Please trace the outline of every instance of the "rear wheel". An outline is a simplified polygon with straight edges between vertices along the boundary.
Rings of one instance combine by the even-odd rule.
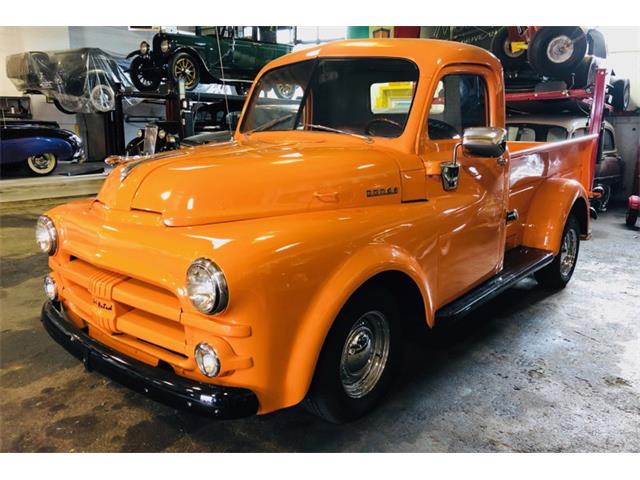
[[[132,82],[137,89],[142,92],[157,90],[161,82],[161,76],[154,67],[153,62],[150,58],[137,56],[132,60],[130,68],[130,75]]]
[[[39,176],[44,176],[53,172],[57,165],[57,157],[52,153],[44,153],[39,155],[35,155],[27,158],[26,163],[26,168],[29,174]]]
[[[317,364],[314,376],[305,404],[308,410],[330,422],[340,423],[356,419],[371,410],[386,392],[390,386],[399,353],[399,336],[397,307],[392,295],[377,286],[358,291],[343,308],[334,323],[326,339]]]
[[[615,109],[619,111],[624,111],[628,109],[630,101],[630,83],[628,79],[617,79],[612,81],[612,104]]]
[[[534,274],[537,281],[542,287],[552,289],[561,289],[565,287],[571,278],[575,269],[579,252],[580,236],[580,226],[578,220],[574,215],[570,215],[565,225],[561,242],[560,251],[549,265],[538,271]]]
[[[500,29],[492,40],[491,47],[491,51],[501,62],[505,70],[517,70],[525,64],[527,59],[526,50],[521,50],[514,53],[511,48],[511,43],[507,28]]]
[[[528,48],[528,59],[534,70],[543,75],[555,78],[561,78],[570,73],[584,57],[587,51],[587,39],[583,30],[579,27],[542,27],[535,35]]]

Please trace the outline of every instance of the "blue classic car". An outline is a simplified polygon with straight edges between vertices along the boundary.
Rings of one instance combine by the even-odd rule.
[[[39,176],[47,175],[53,172],[57,166],[59,161],[80,160],[84,158],[84,151],[81,139],[73,133],[59,128],[58,124],[54,122],[39,122],[27,120],[7,120],[0,123],[0,171],[4,174],[11,167],[16,167],[32,175]]]

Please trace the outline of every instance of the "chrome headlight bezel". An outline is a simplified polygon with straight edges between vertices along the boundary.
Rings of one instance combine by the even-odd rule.
[[[209,259],[204,257],[194,260],[187,270],[186,279],[187,294],[194,308],[203,314],[212,315],[218,314],[224,311],[228,304],[229,295],[228,288],[225,276],[219,266]]]
[[[57,231],[53,222],[48,216],[42,215],[37,219],[35,232],[36,240],[42,252],[52,255],[56,252],[58,243],[58,236]]]

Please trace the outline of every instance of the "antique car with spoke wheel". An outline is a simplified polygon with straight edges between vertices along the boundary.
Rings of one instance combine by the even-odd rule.
[[[588,195],[592,181],[589,168],[599,140],[596,132],[562,142],[507,141],[503,71],[498,60],[486,50],[453,42],[413,39],[368,39],[330,43],[286,55],[269,63],[254,83],[231,141],[179,149],[146,156],[107,158],[113,168],[96,197],[53,208],[38,220],[35,237],[41,250],[49,255],[50,274],[45,278],[46,301],[40,318],[49,335],[91,369],[163,403],[214,418],[234,418],[267,413],[300,403],[329,422],[347,422],[369,413],[392,387],[409,333],[460,318],[532,274],[543,289],[564,289],[576,270],[580,241],[590,238]],[[278,85],[290,85],[284,98]]]
[[[118,85],[126,87],[132,85],[126,73],[129,69],[129,61],[122,57],[96,48],[81,48],[56,51],[33,51],[7,56],[6,67],[7,75],[19,91],[44,95],[52,99],[55,106],[65,114],[108,112],[115,108],[115,92]]]
[[[33,176],[43,176],[51,174],[56,168],[59,161],[82,161],[84,157],[84,151],[81,139],[73,133],[62,129],[54,122],[40,122],[15,120],[11,121],[3,120],[0,126],[0,166],[3,174],[13,168]]]
[[[202,83],[225,83],[235,87],[238,94],[243,94],[248,90],[248,86],[263,66],[270,61],[291,51],[292,47],[295,42],[295,27],[197,27],[196,35],[161,32],[155,35],[151,46],[146,42],[141,43],[139,49],[130,53],[128,58],[133,58],[131,64],[131,80],[139,91],[155,91],[162,82],[169,81],[177,85],[178,81],[182,79],[187,90],[192,90]],[[278,92],[285,98],[294,93],[285,85],[278,88]]]

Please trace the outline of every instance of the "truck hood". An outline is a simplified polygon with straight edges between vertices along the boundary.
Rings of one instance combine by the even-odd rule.
[[[320,140],[272,144],[256,141],[240,144],[236,142],[200,146],[153,157],[138,163],[123,180],[121,174],[127,164],[117,167],[107,179],[98,195],[98,200],[110,209],[154,212],[162,215],[164,223],[169,226],[188,226],[296,213],[306,211],[397,203],[401,201],[400,169],[389,151],[376,146],[349,142],[342,144]]]

